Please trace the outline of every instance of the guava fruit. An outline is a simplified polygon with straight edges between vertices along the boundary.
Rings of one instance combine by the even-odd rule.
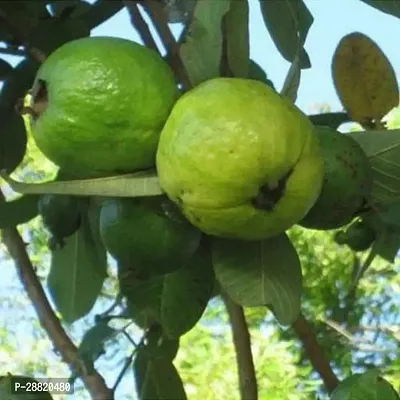
[[[319,126],[315,129],[322,150],[324,161],[324,179],[322,189],[319,198],[300,224],[307,228],[326,230],[338,228],[347,224],[353,219],[369,197],[372,185],[372,172],[368,158],[361,147],[351,136],[343,134],[331,128]]]
[[[47,194],[40,196],[38,203],[38,211],[42,218],[43,223],[52,236],[49,242],[49,247],[53,249],[64,246],[64,239],[73,234],[78,230],[81,222],[81,201],[83,200],[72,196]]]
[[[130,172],[154,166],[156,150],[160,131],[177,97],[178,91],[172,71],[166,63],[152,50],[125,39],[109,37],[89,37],[71,41],[58,48],[47,58],[38,71],[31,92],[32,133],[38,147],[47,157],[64,170],[82,177]]]
[[[161,134],[157,154],[156,163],[161,187],[169,198],[179,206],[182,212],[191,223],[209,235],[252,240],[271,237],[284,231],[304,217],[318,197],[322,183],[323,173],[323,160],[313,127],[306,116],[289,101],[283,98],[268,86],[255,80],[235,78],[215,78],[201,84],[181,97],[174,106]]]
[[[346,245],[354,251],[364,251],[371,247],[376,238],[376,234],[375,230],[361,219],[353,222],[346,230],[337,232],[334,237],[336,242],[342,245]]]
[[[153,276],[172,272],[182,267],[198,247],[201,236],[201,232],[184,219],[171,219],[164,209],[164,204],[170,201],[161,196],[153,199],[110,198],[103,201],[100,213],[100,233],[104,246],[112,257],[116,259],[122,269],[134,271],[138,279],[146,279]]]

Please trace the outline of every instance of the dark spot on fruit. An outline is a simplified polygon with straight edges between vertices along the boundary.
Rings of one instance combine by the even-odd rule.
[[[32,96],[33,100],[33,103],[31,107],[31,114],[33,118],[37,118],[44,112],[47,107],[48,103],[48,94],[47,85],[45,81],[39,79],[34,85],[31,91]]]
[[[292,171],[291,169],[283,178],[278,181],[278,185],[274,189],[270,189],[268,185],[263,185],[260,187],[258,195],[252,199],[252,205],[257,209],[268,211],[272,211],[284,194],[286,186],[286,182]]]

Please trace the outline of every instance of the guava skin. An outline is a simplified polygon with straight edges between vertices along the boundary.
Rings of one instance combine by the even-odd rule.
[[[357,220],[352,223],[345,231],[340,231],[336,233],[335,237],[335,241],[339,244],[343,245],[345,244],[351,249],[356,252],[361,251],[365,251],[371,247],[376,238],[376,233],[374,229],[362,220]]]
[[[181,97],[175,105],[161,133],[156,160],[158,174],[161,187],[170,199],[179,205],[182,212],[191,223],[209,235],[250,240],[264,239],[281,233],[303,218],[318,198],[323,179],[323,160],[312,124],[290,101],[283,98],[268,86],[255,80],[234,78],[216,78],[201,84]]]
[[[320,195],[315,204],[300,224],[307,228],[326,230],[339,228],[350,223],[369,198],[372,186],[372,172],[368,158],[360,146],[350,135],[346,135],[328,127],[316,127],[316,131],[324,158],[324,181]]]
[[[55,50],[46,60],[39,69],[32,89],[33,101],[32,108],[38,115],[32,120],[33,136],[39,148],[47,157],[64,170],[82,177],[118,173],[126,173],[154,166],[157,145],[160,132],[178,95],[178,91],[172,70],[154,51],[125,39],[109,37],[89,37],[69,42]]]

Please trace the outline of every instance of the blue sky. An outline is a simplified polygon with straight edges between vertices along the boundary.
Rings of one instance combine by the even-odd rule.
[[[306,43],[306,49],[310,56],[312,65],[310,69],[303,71],[297,104],[301,108],[307,112],[311,112],[312,104],[319,103],[329,103],[335,110],[339,110],[341,107],[332,83],[330,65],[335,48],[342,37],[350,32],[359,31],[371,37],[382,49],[389,58],[397,72],[400,67],[400,53],[392,38],[400,36],[400,21],[396,18],[380,12],[358,0],[304,0],[314,17],[314,23],[311,28]],[[263,24],[257,0],[250,0],[251,11],[250,20],[251,50],[251,57],[255,60],[265,69],[277,88],[281,88],[286,74],[290,64],[281,57]],[[138,41],[138,37],[130,25],[128,13],[124,10],[98,28],[94,30],[93,35],[110,35],[123,37]]]
[[[354,31],[359,31],[371,37],[382,49],[389,58],[397,72],[400,68],[400,54],[397,42],[392,39],[400,37],[400,20],[375,10],[359,0],[304,0],[315,18],[306,43],[306,48],[311,58],[312,68],[303,72],[297,104],[305,111],[309,113],[314,111],[311,105],[324,103],[332,106],[333,110],[341,109],[332,81],[330,65],[333,54],[339,40],[345,35]],[[250,29],[251,39],[251,57],[263,67],[277,88],[280,89],[290,64],[281,57],[264,26],[258,7],[258,0],[250,0],[251,8],[251,25]],[[139,39],[130,24],[128,13],[124,10],[93,31],[93,35],[117,36],[135,40]],[[15,286],[17,279],[14,268],[3,268],[1,287],[4,296],[8,290],[11,298],[12,292],[10,288]],[[21,324],[21,336],[17,338],[23,343],[25,333],[24,328]],[[14,321],[20,320],[20,316],[15,315]],[[9,57],[4,57],[8,60],[16,61]]]

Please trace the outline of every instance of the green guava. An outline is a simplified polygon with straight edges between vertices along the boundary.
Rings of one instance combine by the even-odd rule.
[[[321,189],[323,174],[323,160],[313,127],[306,116],[288,100],[283,98],[268,86],[255,80],[234,78],[215,78],[201,84],[181,97],[175,105],[161,133],[156,160],[158,174],[161,187],[170,199],[177,204],[190,222],[207,234],[223,237],[254,240],[274,236],[286,230],[303,218],[316,201]]]
[[[324,160],[324,179],[322,189],[319,198],[300,224],[308,228],[326,230],[338,228],[349,223],[368,200],[372,186],[372,173],[369,161],[362,148],[351,136],[343,134],[331,128],[319,126],[315,130],[321,146]]]
[[[53,249],[64,246],[64,239],[76,232],[80,226],[81,222],[81,210],[80,208],[82,200],[72,196],[47,194],[40,196],[38,203],[38,210],[44,225],[48,230],[52,236],[49,242],[49,247]]]
[[[104,200],[101,207],[100,216],[100,234],[105,247],[111,256],[119,262],[121,268],[134,271],[138,279],[146,279],[153,276],[172,272],[182,267],[198,247],[202,233],[182,217],[180,220],[170,218],[164,204],[170,201],[165,197],[152,199],[139,199],[115,198]]]
[[[376,233],[374,229],[363,221],[360,219],[355,221],[344,231],[340,231],[335,234],[335,241],[339,244],[344,245],[344,244],[351,248],[354,251],[364,251],[371,247],[376,238]]]
[[[178,95],[178,91],[172,71],[162,58],[153,51],[136,43],[121,38],[105,37],[89,37],[71,41],[61,46],[50,55],[38,70],[32,90],[32,133],[38,147],[47,157],[64,170],[82,177],[116,173],[124,173],[147,168],[154,166],[156,150],[160,132]]]

